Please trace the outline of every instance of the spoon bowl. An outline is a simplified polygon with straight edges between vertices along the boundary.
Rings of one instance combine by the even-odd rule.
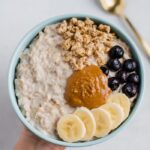
[[[125,5],[125,1],[123,0],[99,0],[102,6],[102,7],[104,10],[109,12],[112,13],[119,15],[124,13]]]

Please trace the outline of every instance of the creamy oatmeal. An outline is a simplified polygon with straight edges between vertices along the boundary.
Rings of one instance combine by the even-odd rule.
[[[73,111],[73,108],[68,105],[64,99],[64,92],[67,78],[72,74],[72,70],[68,64],[63,61],[62,51],[58,45],[62,39],[56,32],[56,25],[52,25],[45,28],[44,32],[40,32],[38,36],[32,43],[23,53],[20,58],[20,63],[18,64],[16,78],[15,82],[16,88],[16,94],[18,98],[18,103],[24,115],[26,116],[27,120],[37,127],[49,134],[54,134],[55,124],[56,120],[62,115]]]
[[[124,81],[121,85],[111,85],[112,83],[107,85],[107,81],[109,77],[109,79],[114,81],[113,77],[116,75],[115,69],[118,66],[111,66],[106,62],[109,62],[109,52],[112,47],[119,46],[124,50],[124,54],[121,59],[119,57],[119,62],[114,60],[111,64],[116,63],[122,63],[126,60],[130,60],[131,56],[128,46],[112,32],[110,26],[101,24],[97,26],[93,21],[88,18],[84,21],[79,20],[73,17],[71,20],[56,24],[47,26],[44,30],[39,33],[31,43],[24,51],[21,56],[17,68],[15,83],[16,91],[16,95],[18,99],[18,104],[23,114],[30,123],[35,127],[46,134],[56,136],[57,134],[56,129],[57,123],[61,116],[72,113],[76,110],[76,107],[81,107],[81,100],[79,105],[76,98],[71,99],[75,105],[70,105],[66,99],[65,94],[66,86],[71,91],[68,87],[67,82],[68,78],[70,78],[74,72],[79,71],[79,75],[83,74],[85,68],[92,65],[99,68],[107,65],[114,70],[109,70],[109,75],[103,75],[105,82],[101,81],[99,86],[105,85],[108,93],[104,93],[104,91],[99,92],[97,88],[97,96],[107,95],[105,103],[110,93],[110,89],[112,89],[112,93],[120,92],[125,83]],[[74,87],[76,94],[73,94],[73,96],[77,94],[80,99],[82,95],[78,95],[78,89],[88,89],[84,92],[88,91],[91,85],[87,84],[88,79],[84,77],[84,80],[81,78],[77,88]],[[104,73],[97,71],[97,68],[94,69],[98,72],[98,77],[99,75],[106,73],[105,67],[102,70]],[[90,109],[95,107],[97,104],[91,105],[88,103]],[[94,84],[96,80],[92,83],[93,78],[90,77],[90,84]],[[80,85],[82,85],[82,81],[85,81],[84,86],[79,88]],[[127,87],[123,90],[127,93],[128,88]],[[78,82],[78,77],[73,77],[76,78],[76,82]],[[97,101],[99,100],[99,97],[96,97]],[[93,70],[92,68],[85,70]],[[97,105],[101,105],[100,101]],[[73,86],[75,85],[73,80]],[[92,91],[95,91],[94,87]]]

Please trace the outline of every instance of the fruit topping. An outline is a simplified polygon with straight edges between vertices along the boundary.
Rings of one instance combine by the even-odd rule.
[[[137,85],[133,83],[128,83],[124,85],[122,89],[123,94],[124,93],[130,98],[136,95],[137,93]]]
[[[70,142],[76,142],[80,140],[84,137],[86,133],[86,129],[84,124],[81,119],[77,116],[73,114],[67,114],[63,116],[62,116],[58,122],[57,125],[57,130],[59,137],[65,141]]]
[[[101,109],[100,110],[100,106],[99,108],[93,109],[92,110],[93,115],[95,119],[96,125],[96,131],[94,135],[96,136],[94,137],[98,137],[98,138],[106,136],[111,130],[112,128],[112,122],[111,115],[107,110]]]
[[[87,141],[91,139],[92,139],[92,138],[94,135],[96,131],[96,126],[95,119],[91,111],[88,109],[84,107],[80,107],[73,113],[76,115],[82,120],[84,124],[86,129],[86,133],[84,137],[83,136],[82,141]]]
[[[119,79],[120,83],[125,83],[127,80],[128,75],[126,71],[120,70],[121,71],[117,72],[116,77]]]
[[[125,94],[116,92],[111,94],[108,98],[106,103],[97,108],[90,110],[88,108],[82,107],[78,107],[73,114],[66,114],[59,119],[57,123],[57,132],[60,138],[68,142],[88,141],[90,140],[94,138],[92,137],[99,137],[97,138],[103,137],[107,135],[113,130],[119,126],[129,115],[131,107],[131,103],[130,100]]]
[[[124,70],[128,71],[129,72],[135,71],[137,67],[137,64],[135,60],[131,59],[127,59],[127,61],[126,59],[123,65]]]
[[[120,61],[118,60],[120,59],[110,59],[107,63],[108,68],[113,71],[119,71],[117,70],[121,69],[122,65]]]
[[[108,102],[112,102],[118,104],[123,108],[125,116],[124,115],[124,120],[128,117],[130,110],[131,104],[130,100],[125,94],[121,93],[113,93],[113,95],[112,93],[108,99]]]
[[[108,85],[111,89],[112,91],[116,90],[119,86],[119,84],[120,84],[118,79],[116,77],[112,77],[108,79]]]
[[[123,48],[118,45],[114,46],[110,49],[109,54],[110,57],[113,58],[119,58],[123,57],[124,53],[124,52]]]
[[[104,74],[108,75],[109,73],[109,72],[108,68],[107,68],[103,66],[99,68],[103,71]]]
[[[120,125],[123,120],[125,116],[123,108],[118,104],[110,102],[100,107],[100,109],[103,109],[107,111],[111,114],[112,124],[112,129],[114,129],[118,127]]]
[[[132,75],[131,73],[127,79],[128,82],[139,83],[139,75],[136,73],[132,73]]]

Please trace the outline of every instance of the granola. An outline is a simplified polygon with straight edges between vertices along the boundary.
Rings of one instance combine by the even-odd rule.
[[[111,30],[110,26],[101,24],[100,25],[96,25],[91,19],[87,18],[84,20],[80,20],[76,18],[73,18],[67,21],[65,19],[63,22],[59,24],[57,28],[57,32],[63,37],[63,42],[62,40],[61,46],[64,51],[64,61],[69,63],[71,67],[75,70],[79,70],[83,69],[87,64],[88,66],[88,59],[91,55],[92,56],[94,57],[98,65],[101,66],[105,64],[107,60],[106,55],[111,47],[112,47],[113,43],[114,40],[117,39],[115,33],[111,32]]]

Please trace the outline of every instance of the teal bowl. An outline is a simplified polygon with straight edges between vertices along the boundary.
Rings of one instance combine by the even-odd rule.
[[[14,54],[11,60],[10,65],[8,76],[8,87],[10,99],[13,107],[16,113],[23,124],[33,133],[40,138],[46,141],[56,144],[64,146],[73,147],[81,147],[93,145],[104,142],[105,141],[110,139],[123,129],[128,123],[131,119],[135,113],[141,101],[144,86],[144,82],[143,67],[138,53],[138,49],[132,39],[127,35],[118,29],[118,27],[109,22],[97,17],[89,15],[83,14],[71,14],[67,15],[64,15],[53,17],[45,21],[44,21],[35,27],[25,35],[15,50]],[[62,21],[62,20],[72,18],[72,17],[76,17],[80,19],[85,19],[83,18],[88,17],[92,19],[97,23],[102,23],[110,25],[112,29],[116,34],[117,32],[118,37],[124,41],[128,44],[131,50],[132,56],[136,59],[139,66],[140,82],[140,87],[138,96],[133,108],[132,109],[129,116],[118,128],[113,131],[108,135],[102,138],[92,140],[92,141],[83,142],[71,143],[65,142],[46,135],[37,130],[37,129],[28,122],[21,112],[21,111],[17,103],[17,99],[15,93],[15,89],[14,82],[16,67],[18,63],[19,59],[20,56],[22,52],[30,43],[33,39],[38,33],[40,31],[46,26],[52,24]]]

